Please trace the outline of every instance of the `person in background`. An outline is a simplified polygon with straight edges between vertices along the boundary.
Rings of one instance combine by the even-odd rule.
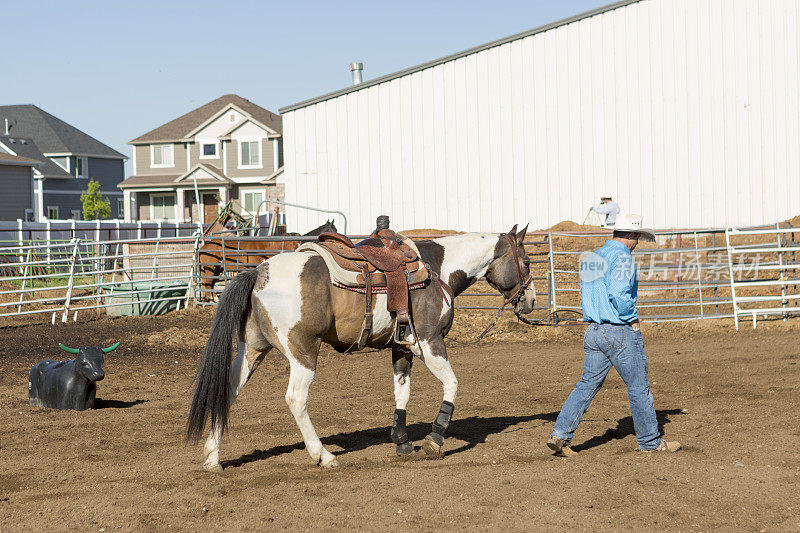
[[[605,196],[601,196],[600,200],[601,202],[599,206],[595,206],[590,209],[601,215],[605,215],[604,227],[614,227],[617,216],[620,212],[620,206],[614,201],[610,195]]]
[[[667,442],[660,434],[648,378],[648,366],[636,307],[638,288],[637,269],[631,253],[637,245],[640,238],[655,241],[653,230],[642,228],[642,216],[622,213],[617,218],[613,238],[602,247],[581,257],[580,272],[580,288],[584,321],[589,323],[584,336],[585,357],[581,379],[566,400],[558,416],[551,436],[546,445],[557,454],[569,456],[578,453],[570,448],[572,438],[585,412],[601,387],[610,369],[614,367],[625,383],[639,450],[676,452],[682,446],[677,442]]]

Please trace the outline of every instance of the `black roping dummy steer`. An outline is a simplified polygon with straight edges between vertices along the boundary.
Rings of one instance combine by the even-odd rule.
[[[30,405],[65,410],[72,409],[80,411],[93,408],[96,394],[96,382],[106,377],[103,369],[104,355],[117,348],[120,343],[118,342],[106,348],[86,347],[78,349],[67,347],[59,342],[59,346],[66,352],[77,355],[74,360],[57,362],[49,359],[41,361],[33,366],[30,372],[28,385]]]

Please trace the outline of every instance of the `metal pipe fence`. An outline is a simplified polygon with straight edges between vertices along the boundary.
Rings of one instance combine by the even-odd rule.
[[[52,322],[77,318],[77,312],[115,313],[115,309],[130,310],[135,304],[140,312],[157,311],[157,305],[213,305],[226,280],[276,254],[292,250],[315,237],[289,236],[255,237],[237,235],[235,231],[217,234],[211,240],[220,244],[215,254],[203,253],[201,235],[195,230],[193,235],[175,237],[87,239],[76,237],[64,242],[17,239],[0,246],[0,321],[16,316],[49,315]],[[633,255],[637,265],[639,280],[638,312],[643,321],[656,322],[732,318],[737,326],[741,314],[790,316],[800,312],[799,261],[794,257],[800,246],[795,237],[800,228],[746,229],[713,229],[658,231],[656,243],[640,243]],[[579,324],[581,320],[580,288],[581,258],[588,252],[598,249],[610,235],[609,231],[586,232],[548,231],[529,233],[525,244],[537,299],[532,317],[538,324],[561,325]],[[456,309],[495,312],[504,299],[482,279],[456,298]],[[415,239],[435,238],[442,235],[414,235]],[[751,307],[759,302],[768,306]]]

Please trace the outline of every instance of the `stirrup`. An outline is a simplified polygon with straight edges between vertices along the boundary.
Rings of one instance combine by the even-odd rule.
[[[417,344],[417,336],[413,325],[413,321],[409,318],[409,323],[402,323],[398,321],[394,332],[393,341],[396,344],[404,346],[409,346]],[[404,340],[404,339],[409,331],[411,340],[408,341]]]

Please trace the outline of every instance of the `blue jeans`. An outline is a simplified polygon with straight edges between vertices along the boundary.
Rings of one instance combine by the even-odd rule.
[[[648,367],[641,332],[635,331],[629,326],[591,323],[587,328],[584,338],[585,358],[582,377],[565,402],[555,424],[553,436],[570,442],[585,412],[602,385],[612,366],[617,370],[627,387],[630,407],[639,448],[646,450],[654,449],[660,444],[661,436],[658,429],[653,397],[651,393],[648,378]]]

